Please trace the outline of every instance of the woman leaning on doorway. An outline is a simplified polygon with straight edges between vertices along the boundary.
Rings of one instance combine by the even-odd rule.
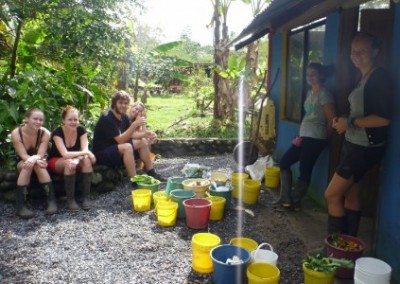
[[[360,181],[367,171],[373,166],[380,162],[384,154],[388,128],[392,115],[393,93],[391,81],[387,72],[377,66],[375,61],[380,49],[380,41],[370,34],[358,33],[352,41],[351,46],[351,59],[356,68],[361,72],[361,78],[357,85],[349,95],[350,112],[347,117],[334,118],[332,126],[340,134],[345,133],[345,140],[342,147],[340,161],[325,193],[328,210],[328,234],[339,232],[355,236],[357,234],[361,216],[360,211]]]

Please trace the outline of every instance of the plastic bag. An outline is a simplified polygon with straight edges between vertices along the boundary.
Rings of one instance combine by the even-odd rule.
[[[274,161],[271,155],[267,155],[258,159],[254,164],[246,166],[245,168],[248,173],[249,173],[252,179],[262,181],[263,177],[264,179],[265,171],[266,167],[269,167],[274,166]]]
[[[210,168],[197,164],[191,164],[189,163],[185,165],[181,171],[187,179],[188,178],[201,178],[205,177],[207,169],[208,171],[209,169]]]

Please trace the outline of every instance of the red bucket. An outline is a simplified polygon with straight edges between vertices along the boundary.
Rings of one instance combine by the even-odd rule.
[[[335,258],[343,258],[349,260],[355,261],[362,256],[364,250],[366,246],[365,242],[359,238],[348,235],[340,234],[336,235],[332,235],[328,236],[325,240],[326,248],[326,253],[328,257],[331,256]],[[338,268],[335,273],[335,277],[347,279],[353,279],[354,269]],[[334,245],[333,243],[334,237],[339,238],[343,244],[347,243],[352,243],[357,246],[350,250]]]
[[[211,207],[211,203],[209,200],[202,198],[191,198],[183,201],[184,209],[185,209],[186,221],[187,227],[194,229],[200,229],[208,227],[208,223]]]

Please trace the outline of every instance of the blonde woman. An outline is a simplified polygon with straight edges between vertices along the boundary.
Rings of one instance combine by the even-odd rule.
[[[144,168],[148,175],[152,176],[157,179],[163,180],[165,179],[155,172],[152,161],[150,157],[150,150],[151,144],[156,143],[157,139],[157,135],[154,131],[147,130],[145,125],[140,125],[142,126],[137,127],[132,135],[132,141],[134,148],[135,161],[140,159],[144,163]],[[146,110],[144,104],[140,102],[136,102],[130,109],[129,114],[129,119],[132,124],[137,118],[141,117],[146,118]]]
[[[31,180],[32,173],[35,172],[39,181],[47,195],[47,200],[48,204],[46,212],[53,215],[57,210],[54,188],[49,174],[47,170],[48,163],[46,159],[50,133],[47,129],[43,127],[44,115],[40,109],[34,108],[28,111],[25,116],[24,123],[20,126],[14,129],[11,134],[12,143],[16,153],[18,174],[16,194],[16,215],[22,218],[30,218],[34,216],[34,212],[27,208],[26,203],[27,190]]]
[[[53,172],[64,175],[64,184],[67,197],[67,206],[69,210],[75,211],[80,209],[75,199],[76,173],[81,171],[83,182],[83,200],[82,207],[85,211],[91,208],[90,196],[91,180],[93,169],[96,159],[92,152],[88,148],[88,139],[86,130],[83,126],[79,124],[79,113],[77,109],[71,106],[66,106],[62,112],[62,119],[63,125],[57,128],[52,132],[51,137],[53,143],[49,153],[49,169]]]

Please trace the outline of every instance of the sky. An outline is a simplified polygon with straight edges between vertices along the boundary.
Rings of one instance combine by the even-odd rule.
[[[205,27],[210,23],[212,15],[212,5],[210,0],[145,0],[144,2],[147,8],[146,13],[139,18],[150,27],[158,27],[162,29],[165,36],[163,42],[168,42],[178,40],[184,31],[189,27],[191,32],[190,39],[203,45],[213,45],[213,29]],[[233,1],[228,11],[228,25],[229,35],[232,31],[237,35],[251,22],[253,18],[250,5],[243,4],[240,0]]]

